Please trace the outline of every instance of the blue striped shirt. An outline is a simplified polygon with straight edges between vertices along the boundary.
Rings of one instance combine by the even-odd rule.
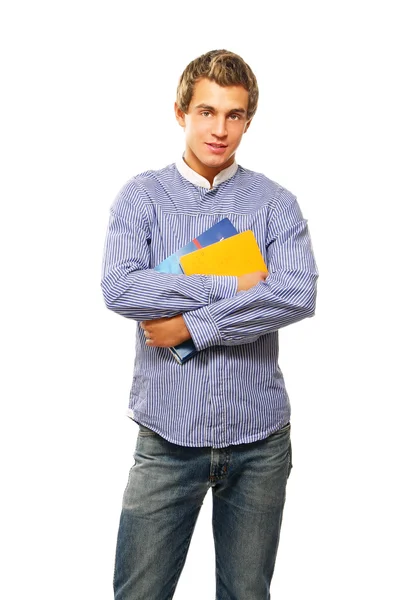
[[[137,324],[135,361],[128,413],[131,418],[153,430],[169,441],[184,446],[221,448],[233,444],[248,443],[267,437],[290,421],[290,404],[278,359],[278,329],[313,315],[315,310],[317,271],[306,221],[293,194],[263,175],[234,164],[220,173],[212,185],[181,161],[157,171],[149,171],[136,176],[126,183],[112,205],[103,261],[102,288],[106,307],[137,322],[182,314],[199,354],[180,366],[168,349],[146,346],[143,330]],[[239,232],[250,229],[254,232],[269,271],[268,278],[249,290],[237,293],[237,277],[168,274],[154,271],[156,265],[220,220],[228,217]]]

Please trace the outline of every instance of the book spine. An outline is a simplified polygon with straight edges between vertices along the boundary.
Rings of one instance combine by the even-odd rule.
[[[183,363],[179,356],[178,355],[174,347],[169,347],[168,349],[171,353],[172,355],[178,363],[178,364],[182,365]]]

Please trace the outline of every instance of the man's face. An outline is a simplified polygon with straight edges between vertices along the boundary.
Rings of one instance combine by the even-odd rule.
[[[186,115],[175,105],[176,117],[180,125],[184,128],[186,141],[185,161],[191,168],[211,182],[216,175],[234,162],[236,150],[240,143],[242,136],[247,130],[251,120],[247,120],[248,93],[243,86],[233,86],[223,87],[205,77],[195,83],[193,96]]]

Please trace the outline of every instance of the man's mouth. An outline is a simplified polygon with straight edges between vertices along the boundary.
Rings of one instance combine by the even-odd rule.
[[[210,153],[214,155],[220,155],[225,154],[225,151],[227,147],[227,145],[219,143],[206,143]]]
[[[227,146],[228,145],[213,143],[207,143],[207,145],[212,147],[215,148],[226,148]]]

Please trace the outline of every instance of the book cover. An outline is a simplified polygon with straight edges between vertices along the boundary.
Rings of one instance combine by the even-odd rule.
[[[213,226],[205,231],[192,241],[157,265],[154,269],[159,272],[175,274],[185,274],[179,262],[181,257],[204,247],[221,241],[236,235],[238,233],[236,229],[228,218],[224,218]],[[172,354],[179,364],[183,364],[198,352],[192,340],[187,341],[169,349]]]
[[[228,218],[224,218],[213,226],[204,232],[173,254],[168,257],[153,269],[164,273],[179,274],[184,274],[179,261],[180,257],[208,245],[213,244],[237,234],[238,232]]]
[[[267,271],[267,268],[253,232],[248,230],[231,237],[197,250],[179,258],[182,269],[186,275],[193,275],[197,274],[210,275],[227,275],[240,276],[250,272],[259,271]]]

